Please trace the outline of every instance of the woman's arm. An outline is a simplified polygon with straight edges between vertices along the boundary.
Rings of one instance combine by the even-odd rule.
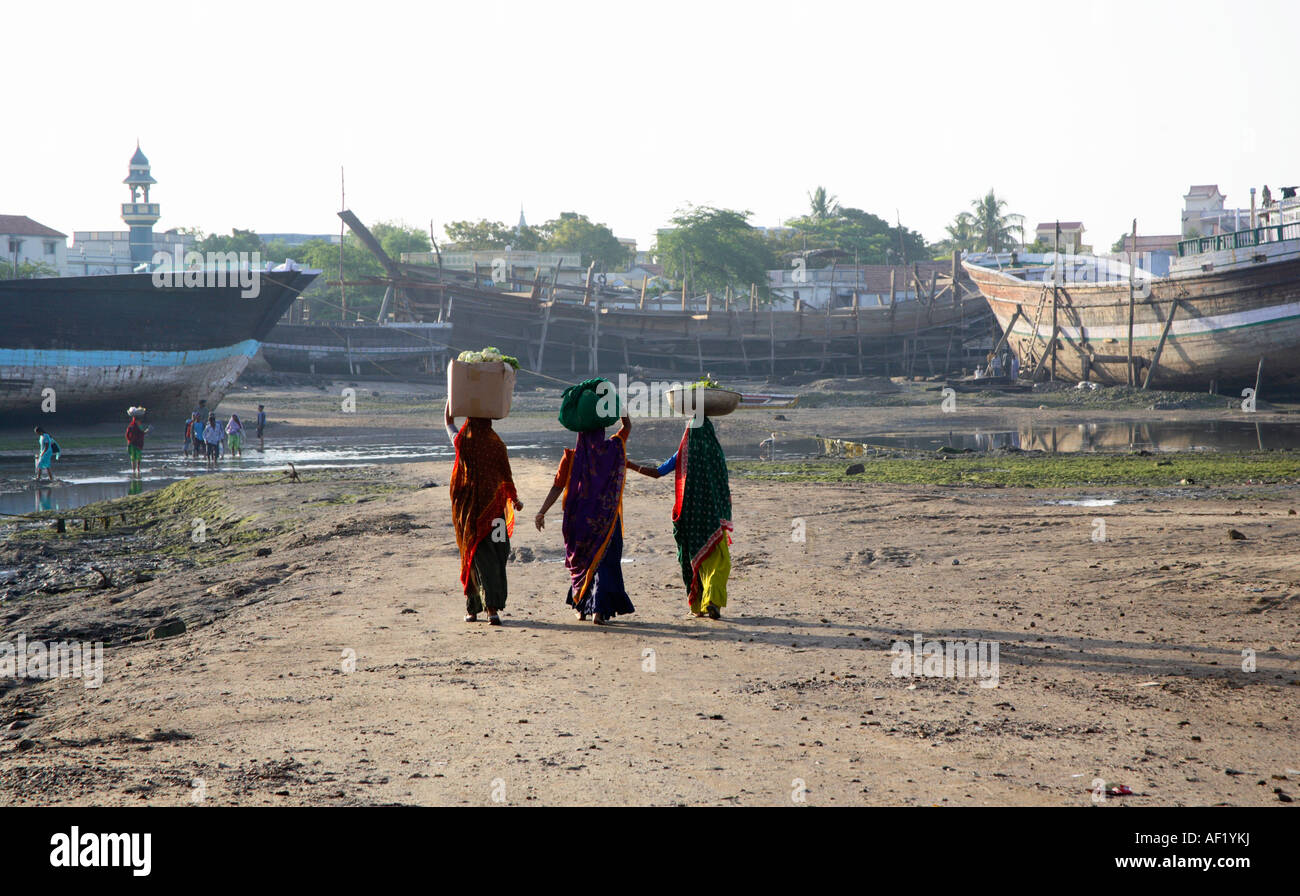
[[[454,419],[451,413],[449,398],[444,409],[444,419],[446,430],[451,441],[454,445],[458,431],[455,425]]]
[[[674,455],[658,467],[656,472],[658,476],[662,476],[668,473],[675,471],[677,463],[678,454],[676,451]]]
[[[535,517],[535,525],[539,532],[544,530],[545,515],[559,497],[564,491],[563,487],[559,486],[553,486]]]
[[[626,466],[628,469],[651,478],[660,478],[660,474],[656,467],[646,467],[632,461],[627,461]]]

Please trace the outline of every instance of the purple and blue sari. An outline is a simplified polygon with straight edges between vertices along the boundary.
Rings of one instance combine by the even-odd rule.
[[[621,568],[623,539],[622,522],[622,496],[626,472],[626,452],[625,435],[622,431],[607,440],[602,429],[578,434],[576,448],[567,450],[561,468],[561,477],[567,465],[568,473],[563,508],[563,532],[566,549],[566,565],[572,578],[566,603],[585,615],[599,614],[604,618],[635,612],[625,588]]]

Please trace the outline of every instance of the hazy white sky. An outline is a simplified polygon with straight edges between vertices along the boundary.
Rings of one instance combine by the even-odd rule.
[[[687,202],[751,210],[754,224],[773,225],[807,210],[807,192],[822,183],[843,202],[902,222],[934,241],[972,198],[992,187],[1029,220],[1083,220],[1097,249],[1108,247],[1136,216],[1142,233],[1177,233],[1182,195],[1192,183],[1218,183],[1231,204],[1249,205],[1248,187],[1300,183],[1300,95],[1293,49],[1300,31],[1300,4],[1257,0],[1010,2],[600,2],[466,0],[453,5],[377,0],[338,2],[71,2],[6,4],[0,20],[8,87],[0,121],[0,213],[25,214],[60,230],[121,229],[122,180],[138,137],[151,162],[166,226],[336,233],[340,166],[346,168],[347,204],[367,222],[395,218],[420,227],[479,216],[514,222],[522,202],[532,223],[577,210],[648,247],[655,229]]]

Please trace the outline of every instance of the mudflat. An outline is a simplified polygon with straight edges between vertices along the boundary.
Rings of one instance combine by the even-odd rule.
[[[1,607],[5,638],[104,640],[102,685],[88,689],[80,678],[3,680],[0,707],[0,802],[8,804],[534,804],[944,805],[1276,805],[1300,794],[1300,647],[1297,643],[1299,505],[1293,480],[1039,488],[864,481],[837,466],[824,482],[772,465],[738,464],[731,483],[736,527],[729,604],[720,621],[689,618],[671,533],[671,481],[630,476],[625,496],[625,579],[638,612],[603,628],[576,621],[563,601],[567,584],[557,509],[541,534],[530,523],[555,471],[551,461],[516,459],[513,467],[525,507],[513,536],[509,602],[500,628],[465,623],[443,462],[307,472],[298,483],[267,472],[205,476],[114,504],[126,515],[107,531],[19,532],[0,544],[0,567],[49,566],[50,590],[6,598]],[[963,671],[924,660],[927,648],[976,645],[995,663]],[[792,427],[826,427],[829,410],[778,411]],[[501,428],[543,428],[540,409]],[[638,459],[638,437],[673,423],[635,427],[629,453]],[[192,519],[204,519],[203,540],[194,541]],[[1134,795],[1095,796],[1123,785]]]

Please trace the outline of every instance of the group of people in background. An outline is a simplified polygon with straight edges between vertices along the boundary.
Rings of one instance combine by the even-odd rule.
[[[242,457],[245,429],[237,414],[232,413],[224,423],[218,421],[215,412],[207,411],[206,400],[202,400],[199,407],[193,411],[185,425],[183,450],[186,457],[206,459],[207,469],[215,469],[222,454],[228,451],[231,457]],[[146,435],[151,429],[140,422],[145,409],[132,407],[128,412],[129,422],[124,433],[132,478],[140,477]],[[54,438],[38,425],[34,430],[38,440],[35,462],[36,482],[48,477],[50,483],[54,483],[53,464],[61,457],[61,450]],[[260,450],[264,450],[264,434],[266,423],[265,406],[259,403],[255,426]]]
[[[632,421],[623,415],[620,429],[608,439],[603,428],[578,433],[575,448],[565,450],[550,491],[533,520],[538,531],[544,531],[547,511],[563,496],[561,526],[570,581],[565,601],[578,620],[603,625],[616,616],[635,612],[622,575],[623,525],[623,493],[628,470],[654,479],[674,473],[673,533],[690,615],[718,619],[727,604],[727,582],[730,572],[731,502],[725,457],[710,417],[695,426],[689,421],[675,454],[659,466],[642,466],[626,457]],[[487,418],[469,418],[457,429],[449,403],[445,410],[445,426],[456,452],[450,486],[453,521],[461,559],[461,582],[466,598],[465,622],[473,622],[485,609],[490,623],[498,626],[507,596],[506,566],[516,511],[523,509],[513,481],[506,447]]]
[[[219,421],[214,411],[208,411],[205,419],[206,402],[201,402],[200,407],[194,410],[186,423],[184,434],[184,452],[186,456],[206,460],[207,469],[215,469],[220,459],[228,452],[231,457],[241,457],[246,430],[238,415],[233,413],[225,422]],[[259,404],[256,420],[256,434],[259,441],[259,450],[264,450],[264,434],[266,419],[264,405]]]

